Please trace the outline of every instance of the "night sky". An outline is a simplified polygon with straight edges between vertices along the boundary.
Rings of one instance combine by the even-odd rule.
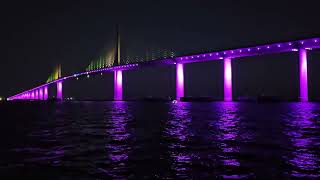
[[[0,31],[1,42],[0,79],[0,96],[8,96],[44,83],[56,64],[62,64],[62,74],[66,75],[84,70],[92,59],[113,43],[115,34],[115,25],[120,23],[122,50],[122,56],[143,56],[147,48],[172,50],[179,54],[186,54],[211,50],[217,50],[248,46],[273,42],[284,41],[320,36],[319,5],[313,1],[300,1],[296,3],[292,1],[215,1],[211,0],[175,1],[121,1],[83,0],[71,1],[61,0],[49,1],[13,1],[1,2],[0,11],[1,26]],[[233,61],[233,70],[234,96],[255,95],[262,94],[289,97],[297,97],[299,92],[298,87],[298,53],[290,53],[257,57],[243,58]],[[124,96],[128,98],[149,96],[162,97],[175,95],[175,67],[156,67],[143,69],[124,73]],[[222,61],[185,65],[185,88],[187,96],[204,96],[223,97],[223,66]],[[74,80],[64,83],[64,96],[69,97],[101,99],[112,98],[113,94],[113,74],[109,73],[101,76],[88,79]],[[311,98],[320,98],[320,53],[315,51],[309,54],[309,90]]]

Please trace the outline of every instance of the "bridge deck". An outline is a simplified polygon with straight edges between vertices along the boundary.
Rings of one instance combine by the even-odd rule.
[[[320,36],[315,38],[305,39],[301,40],[284,42],[275,43],[256,46],[218,51],[202,53],[165,59],[161,59],[152,61],[148,61],[137,63],[123,65],[104,68],[95,70],[76,73],[68,76],[62,77],[61,78],[41,85],[25,91],[8,98],[8,100],[12,99],[25,93],[33,91],[47,86],[51,84],[66,80],[88,75],[101,73],[106,72],[111,72],[117,70],[126,70],[137,69],[142,67],[160,65],[170,65],[178,63],[190,63],[210,61],[217,60],[221,60],[227,58],[237,58],[253,56],[281,53],[296,51],[300,49],[305,49],[309,50],[316,49],[320,48]]]

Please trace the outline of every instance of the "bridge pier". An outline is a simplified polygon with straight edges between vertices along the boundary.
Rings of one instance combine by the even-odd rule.
[[[58,81],[57,84],[57,100],[63,100],[63,90],[62,81]]]
[[[122,79],[122,70],[115,70],[114,73],[114,100],[117,101],[122,101],[123,99],[123,93],[122,82],[123,84]]]
[[[39,90],[39,100],[43,100],[43,89],[41,87]]]
[[[31,100],[35,99],[34,98],[34,91],[32,91],[31,94]]]
[[[308,75],[307,58],[307,50],[305,49],[300,49],[299,52],[299,72],[300,90],[300,98],[299,96],[300,101],[305,102],[309,101],[308,100]]]
[[[224,58],[224,101],[232,101],[232,69],[231,58]]]
[[[176,66],[176,100],[180,101],[181,97],[184,97],[184,65],[181,63],[177,63]]]
[[[47,100],[48,98],[48,87],[46,86],[45,85],[44,90],[43,100]]]

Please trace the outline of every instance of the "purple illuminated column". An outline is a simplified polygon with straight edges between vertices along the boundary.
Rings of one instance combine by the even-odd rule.
[[[300,98],[299,96],[300,101],[307,102],[308,100],[308,83],[307,59],[307,50],[305,49],[300,49],[299,52],[299,67],[300,85]]]
[[[63,91],[62,93],[63,90],[62,81],[58,81],[60,82],[57,82],[57,99],[59,100],[63,100]]]
[[[122,70],[118,70],[114,71],[114,99],[115,101],[119,101],[123,100],[122,91],[123,91],[122,88]]]
[[[48,87],[46,85],[44,88],[44,92],[43,99],[46,100],[48,99]]]
[[[225,58],[224,61],[224,101],[232,101],[232,73],[231,58]]]
[[[43,100],[43,89],[41,87],[39,90],[39,99],[42,100]]]
[[[39,98],[39,94],[38,90],[35,90],[35,99],[38,100]]]
[[[33,100],[35,97],[34,91],[32,91],[31,94],[31,99]]]
[[[176,66],[176,98],[179,102],[181,97],[184,97],[184,65],[180,63],[177,63]]]

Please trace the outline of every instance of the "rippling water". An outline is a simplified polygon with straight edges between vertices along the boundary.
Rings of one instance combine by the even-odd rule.
[[[0,138],[1,142],[0,151],[0,176],[14,178],[29,179],[33,178],[52,179],[127,179],[172,179],[183,178],[188,179],[213,178],[254,178],[265,179],[320,178],[320,104],[314,103],[268,103],[264,104],[231,102],[198,103],[112,102],[65,102],[63,103],[16,103],[0,104],[1,121]]]

